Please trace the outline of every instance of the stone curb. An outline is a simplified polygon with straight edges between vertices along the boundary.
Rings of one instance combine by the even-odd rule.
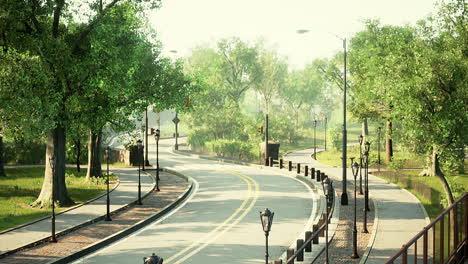
[[[92,244],[84,249],[80,250],[60,259],[49,262],[46,264],[62,264],[69,263],[80,258],[90,254],[115,242],[129,235],[153,222],[168,213],[186,199],[193,189],[193,181],[188,177],[179,173],[173,173],[177,176],[185,179],[190,182],[189,186],[185,189],[183,193],[177,197],[177,199],[156,213],[147,218],[140,221],[132,226],[99,241]],[[172,173],[174,171],[167,169],[162,170]],[[151,193],[149,192],[143,197],[145,197]],[[132,204],[136,203],[138,201],[134,201]]]
[[[30,225],[50,218],[50,216],[47,216],[40,218],[24,224],[5,230],[0,232],[0,235],[10,232],[23,227],[28,226]],[[107,195],[107,192],[100,195],[98,196],[81,204],[71,207],[65,210],[55,214],[57,216],[69,211],[73,210],[82,206],[90,203],[103,197]],[[118,177],[116,185],[109,192],[109,193],[113,192],[120,184],[120,180]]]
[[[105,214],[95,218],[89,220],[77,225],[61,231],[56,233],[57,238],[67,234],[81,228],[92,224],[101,220],[105,219],[106,215]],[[37,240],[25,245],[15,249],[4,252],[0,255],[0,259],[7,256],[15,253],[21,250],[39,245],[50,240],[52,236],[47,236],[47,237]],[[131,202],[126,205],[111,212],[110,215],[114,215],[127,208],[132,205],[136,204],[138,200],[134,200],[136,201]],[[149,192],[142,196],[142,200],[146,197],[155,189],[156,185],[155,179],[149,174],[144,172],[147,176],[151,178],[153,182],[153,186]],[[108,193],[104,193],[101,197],[107,194]],[[45,218],[50,218],[49,216]]]

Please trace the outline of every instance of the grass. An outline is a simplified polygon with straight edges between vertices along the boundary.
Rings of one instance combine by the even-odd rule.
[[[51,209],[42,209],[30,207],[30,204],[35,201],[41,190],[43,180],[44,168],[36,167],[30,168],[6,168],[5,171],[8,177],[0,177],[0,231],[8,229],[34,220],[51,214]],[[99,179],[86,182],[85,178],[87,172],[83,169],[79,174],[75,168],[66,168],[66,179],[67,187],[70,197],[78,204],[88,201],[105,192],[106,188],[105,179]],[[62,207],[56,211],[62,211],[68,208]],[[111,176],[111,181],[115,180],[116,176]]]
[[[445,192],[439,179],[435,177],[430,177],[418,176],[424,166],[426,159],[424,155],[395,150],[392,163],[387,163],[385,159],[385,153],[382,149],[381,156],[381,164],[382,168],[391,168],[395,170],[389,170],[373,174],[406,189],[414,194],[421,202],[424,206],[430,218],[435,218],[442,212],[443,208],[440,201],[445,198]],[[468,174],[466,173],[448,173],[445,175],[450,184],[455,199],[468,190]],[[317,154],[317,160],[323,163],[331,166],[340,167],[342,154],[341,150],[331,149]],[[374,145],[370,152],[370,163],[371,167],[377,167],[377,149]],[[359,157],[359,146],[349,146],[347,154],[348,157]]]

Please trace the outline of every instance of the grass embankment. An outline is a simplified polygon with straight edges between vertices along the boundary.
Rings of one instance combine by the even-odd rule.
[[[384,179],[406,189],[415,195],[421,202],[424,206],[430,218],[434,218],[440,214],[443,210],[442,201],[445,200],[445,193],[442,185],[439,179],[435,177],[418,176],[425,164],[426,157],[423,155],[401,151],[394,151],[393,162],[387,163],[385,159],[385,153],[382,147],[381,152],[381,172],[375,172],[374,175]],[[455,199],[461,196],[464,192],[468,191],[468,175],[466,172],[467,163],[465,160],[465,173],[446,173],[445,176],[451,187]],[[333,149],[317,154],[318,161],[331,166],[341,166],[341,151]],[[378,155],[376,146],[371,146],[370,157],[370,161],[371,167],[378,168],[377,159]],[[348,148],[348,152],[347,156],[359,158],[359,146],[353,146]]]
[[[8,177],[0,177],[0,231],[8,229],[21,224],[26,223],[51,214],[51,209],[42,209],[30,207],[30,204],[35,201],[39,194],[43,183],[44,168],[36,167],[31,168],[6,168],[5,171]],[[66,168],[66,181],[69,194],[76,204],[80,204],[92,199],[105,192],[106,188],[105,179],[94,180],[86,182],[85,178],[86,174],[86,169],[79,172],[74,168]],[[116,176],[110,176],[111,183],[116,180]],[[58,212],[68,208],[62,207],[55,210]]]

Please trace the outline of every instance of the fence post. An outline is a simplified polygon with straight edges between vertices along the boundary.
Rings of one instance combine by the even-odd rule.
[[[265,166],[269,166],[269,159],[267,158],[265,158]]]
[[[444,263],[444,229],[444,218],[443,216],[440,220],[440,231],[439,235],[440,241],[439,240],[440,246],[440,262],[441,264]]]
[[[301,168],[300,165],[302,164],[298,163],[297,164],[297,174],[300,174],[301,169],[299,168]]]
[[[319,237],[317,234],[313,239],[313,244],[318,244],[319,242]],[[314,225],[313,226],[313,232],[314,234],[318,231],[319,227],[320,226],[316,224]]]
[[[311,179],[315,179],[315,168],[312,167],[311,170]]]
[[[292,161],[288,161],[288,170],[291,171],[292,171]]]
[[[320,227],[326,223],[326,215],[327,214],[323,213],[320,218],[319,221],[319,227]],[[325,235],[325,228],[323,228],[319,233],[319,235],[320,237],[324,237]]]
[[[321,172],[321,180],[323,180],[327,177],[324,172]]]
[[[303,246],[304,242],[304,240],[302,239],[298,239],[296,244],[297,250],[300,252],[298,252],[296,260],[299,261],[304,261],[304,250],[299,250],[299,248]]]
[[[317,182],[320,182],[321,180],[321,174],[320,170],[316,170],[316,176]]]
[[[427,227],[424,228],[423,243],[423,264],[428,264],[428,234]]]
[[[305,165],[304,170],[304,176],[307,177],[308,177],[308,167],[309,166]]]
[[[290,248],[288,248],[287,251],[287,255],[286,259],[287,259],[286,261],[294,255],[294,249]],[[294,264],[294,259],[290,261],[289,260],[288,264]]]
[[[272,167],[274,166],[274,162],[272,157],[269,157],[269,166]]]
[[[283,159],[280,159],[279,163],[280,161],[280,165],[279,165],[281,170],[282,168],[283,170]]]
[[[407,264],[407,248],[404,248],[404,249],[402,256],[402,264]],[[405,245],[403,245],[403,247],[407,246]]]
[[[305,234],[305,241],[306,245],[305,248],[305,252],[311,252],[312,250],[312,245],[311,241],[309,241],[310,237],[311,239],[312,233],[311,231],[306,231]],[[307,242],[308,240],[309,242]]]

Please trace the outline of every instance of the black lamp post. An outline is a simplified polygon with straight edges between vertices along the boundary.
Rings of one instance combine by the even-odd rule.
[[[359,184],[360,182],[359,189],[359,194],[361,195],[363,194],[362,183],[362,161],[363,157],[362,156],[362,151],[363,137],[361,134],[359,137],[360,152],[359,153],[360,156],[359,161]]]
[[[365,151],[367,154],[366,158],[365,175],[365,209],[368,211],[370,211],[369,206],[369,188],[368,184],[369,170],[368,171],[369,163],[369,156],[370,146],[370,142],[366,142],[365,145]]]
[[[377,144],[378,148],[378,161],[379,167],[378,165],[379,172],[380,170],[381,161],[380,152],[380,148],[381,132],[381,128],[379,125],[378,130],[378,140],[377,142],[378,146]]]
[[[343,39],[344,57],[344,81],[343,88],[344,86],[343,108],[343,137],[342,158],[343,156],[342,163],[342,187],[341,205],[348,205],[347,186],[347,170],[346,168],[347,164],[346,159],[347,161],[347,139],[346,116],[346,97],[347,89],[346,76],[347,78],[346,71],[346,66],[347,68],[346,59],[347,54],[346,51],[346,39]]]
[[[142,149],[142,160],[141,167],[142,165],[142,170],[145,171],[145,165],[144,158],[145,160],[143,149],[144,151],[144,147],[146,143],[147,145],[146,139],[145,141],[147,131],[145,131],[146,127],[147,126],[143,125],[141,127],[142,132],[142,136],[143,140],[141,144],[143,148]]]
[[[317,120],[314,120],[314,159],[316,159],[316,132]]]
[[[137,205],[142,205],[141,198],[141,175],[140,166],[142,162],[143,158],[142,159],[143,148],[142,141],[140,140],[137,141],[138,157],[138,200]]]
[[[160,181],[159,174],[159,148],[160,130],[158,129],[157,128],[155,132],[156,148],[156,190],[159,191],[160,191],[159,186],[159,179]]]
[[[358,173],[360,168],[358,163],[354,161],[354,157],[351,157],[351,163],[352,171],[354,178],[354,212],[353,233],[353,252],[351,256],[354,259],[359,258],[359,256],[357,252],[357,228],[356,224],[357,220],[356,221],[357,209],[357,200],[356,196],[357,190],[357,186],[356,182]]]
[[[111,147],[107,146],[105,151],[105,155],[107,166],[107,178],[106,182],[107,186],[107,191],[106,210],[106,216],[105,221],[111,221],[110,212],[110,204],[109,185],[109,166],[110,152],[110,148]]]
[[[55,186],[54,182],[55,180],[55,169],[56,161],[54,156],[53,156],[49,158],[49,160],[50,166],[52,170],[52,204],[51,202],[52,209],[51,228],[51,234],[52,232],[51,238],[51,242],[57,242],[56,236],[55,233],[55,190],[54,192]]]
[[[275,212],[271,212],[267,207],[264,211],[260,212],[260,219],[262,224],[263,230],[265,233],[266,242],[265,255],[265,263],[268,264],[268,256],[269,258],[268,249],[268,239],[269,233],[271,229],[274,213]]]
[[[326,243],[325,252],[326,250],[325,257],[325,263],[328,264],[329,262],[329,254],[328,250],[329,246],[328,239],[328,227],[329,221],[328,223],[329,213],[329,204],[330,198],[332,194],[332,187],[333,181],[328,177],[322,180],[322,186],[326,199],[326,208],[325,227],[325,237]]]
[[[328,122],[327,117],[325,117],[324,124],[324,128],[325,132],[324,137],[324,149],[326,152],[327,148],[327,120]]]
[[[364,159],[365,173],[365,201],[364,212],[363,231],[361,232],[366,233],[368,233],[367,224],[367,217],[368,207],[367,209],[368,203],[367,204],[368,196],[368,166],[369,158],[368,160],[370,144],[369,142],[366,142],[365,145]]]
[[[152,255],[148,257],[143,257],[144,264],[163,264],[163,258],[162,258],[158,256],[154,254],[156,253],[152,253]]]

